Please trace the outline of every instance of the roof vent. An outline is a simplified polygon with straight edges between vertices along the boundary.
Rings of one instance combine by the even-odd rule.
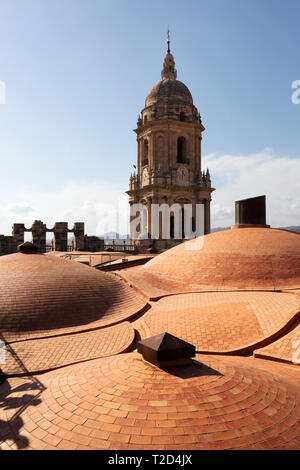
[[[33,254],[38,253],[38,246],[33,243],[29,242],[25,242],[17,246],[17,251],[21,253],[28,254]]]
[[[266,196],[265,195],[237,201],[235,203],[235,225],[231,228],[237,228],[258,227],[269,228],[270,226],[266,224]]]
[[[138,342],[137,348],[138,350],[146,361],[154,364],[160,367],[174,366],[187,364],[191,363],[193,357],[195,356],[196,352],[195,346],[180,339],[166,332]]]

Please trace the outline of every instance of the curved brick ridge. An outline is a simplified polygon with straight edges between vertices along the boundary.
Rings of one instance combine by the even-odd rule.
[[[255,357],[270,359],[286,362],[292,363],[300,365],[300,319],[298,319],[293,327],[293,329],[276,341],[265,347],[257,350],[253,353]]]
[[[146,302],[141,296],[115,277],[80,264],[53,256],[49,256],[38,254],[18,254],[0,257],[0,331],[11,333],[4,336],[9,341],[18,338],[22,332],[24,337],[53,335],[53,331],[59,330],[63,333],[69,331],[108,326],[126,319],[139,312],[145,306]]]
[[[148,331],[147,336],[155,335],[165,331],[195,345],[198,352],[207,352],[224,353],[228,352],[243,353],[252,351],[277,336],[300,314],[300,297],[290,294],[267,292],[219,292],[217,293],[197,293],[169,296],[162,299],[147,313],[136,322],[138,330],[143,338]]]
[[[121,324],[94,331],[87,332],[62,336],[16,342],[7,346],[6,353],[6,363],[0,367],[2,372],[9,376],[26,375],[58,368],[68,365],[93,359],[117,354],[127,352],[133,344],[135,339],[135,333],[133,328],[129,322],[122,322]]]
[[[162,370],[144,362],[138,353],[128,353],[72,366],[40,376],[39,380],[14,378],[0,386],[0,399],[11,405],[0,408],[2,442],[0,448],[55,449],[222,449],[300,449],[300,390],[296,375],[294,381],[285,379],[285,367],[294,367],[277,364],[276,373],[272,372],[273,363],[263,364],[261,369],[254,366],[264,360],[255,359],[197,355],[191,366],[174,367],[167,370]]]
[[[48,255],[55,255],[62,258],[85,262],[87,262],[91,266],[96,266],[102,264],[111,260],[116,260],[124,257],[124,252],[116,252],[118,251],[110,252],[105,251],[97,252],[84,252],[80,251],[64,252],[52,251],[45,254]]]
[[[282,291],[284,292],[291,293],[296,295],[300,295],[300,288],[296,289],[288,289]]]
[[[175,282],[169,283],[167,277],[159,275],[155,275],[151,273],[141,271],[142,267],[132,267],[127,269],[121,270],[116,270],[115,273],[118,276],[131,286],[138,292],[143,295],[150,300],[156,300],[167,295],[172,294],[180,293],[184,291],[178,282],[177,285],[177,289],[174,285]]]
[[[172,293],[204,291],[255,290],[278,290],[286,288],[300,288],[300,235],[282,230],[262,228],[244,228],[240,230],[231,230],[214,233],[181,244],[157,256],[148,263],[134,271],[120,272],[120,275],[126,279],[151,298],[157,298]]]

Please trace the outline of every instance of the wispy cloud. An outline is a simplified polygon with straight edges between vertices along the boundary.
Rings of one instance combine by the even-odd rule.
[[[11,214],[15,215],[20,214],[28,214],[34,211],[34,209],[27,204],[25,203],[12,203],[5,207],[4,210],[7,214]]]
[[[212,195],[212,227],[234,225],[234,200],[265,194],[267,195],[267,222],[274,226],[300,225],[300,193],[299,189],[300,159],[275,155],[272,149],[266,149],[259,153],[251,155],[226,155],[211,154],[204,157],[204,167],[209,166],[212,177],[212,182],[216,190]],[[6,206],[0,206],[0,233],[10,234],[12,222],[23,222],[28,228],[35,219],[43,220],[49,228],[57,221],[69,221],[69,228],[75,222],[84,221],[86,226],[86,233],[93,235],[100,235],[106,232],[115,231],[122,233],[129,233],[129,210],[128,197],[125,193],[128,183],[111,183],[103,180],[97,183],[71,182],[55,191],[46,191],[38,193],[20,193],[16,199]]]
[[[55,222],[63,221],[67,221],[70,228],[74,222],[85,222],[86,233],[93,235],[100,235],[109,231],[118,231],[121,233],[127,233],[129,229],[129,210],[128,197],[125,193],[126,185],[98,181],[98,183],[91,183],[77,182],[69,183],[55,191],[47,191],[39,193],[23,193],[18,196],[23,202],[13,202],[6,206],[0,206],[0,233],[10,234],[12,223],[16,222],[25,223],[26,227],[29,228],[34,220],[41,220],[46,223],[48,228],[51,228]]]
[[[267,222],[273,226],[300,225],[300,189],[299,185],[300,165],[300,159],[281,156],[276,155],[272,149],[267,148],[262,152],[250,155],[224,155],[210,154],[205,157],[205,165],[209,167],[211,172],[213,185],[216,189],[212,196],[212,226],[222,226],[234,224],[234,200],[266,194],[267,198]]]

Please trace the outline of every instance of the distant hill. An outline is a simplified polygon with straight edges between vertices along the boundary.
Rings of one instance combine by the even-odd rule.
[[[113,240],[115,241],[119,240],[120,243],[123,243],[123,241],[127,242],[129,238],[129,235],[121,234],[119,234],[115,232],[108,232],[100,236],[100,238],[104,238],[106,244],[110,244]],[[300,226],[290,226],[286,227],[278,227],[279,229],[284,230],[300,233]],[[212,234],[213,233],[221,231],[230,230],[230,227],[215,227],[211,229]],[[70,245],[72,242],[73,237],[68,237],[68,244]],[[46,243],[50,246],[52,239],[47,239]]]
[[[294,232],[300,233],[300,226],[292,226],[288,227],[279,227],[280,229],[285,230],[291,231]]]
[[[279,229],[284,230],[290,231],[298,233],[300,233],[300,226],[290,226],[286,227],[277,227]],[[216,228],[212,228],[211,231],[212,233],[221,231],[228,230],[231,228],[229,227],[214,227]],[[276,228],[276,227],[272,227],[272,228]]]
[[[100,237],[106,239],[104,240],[110,239],[110,240],[114,239],[114,240],[118,239],[122,240],[126,239],[125,240],[129,238],[129,235],[127,234],[120,234],[116,232],[106,232],[106,233],[100,236]]]
[[[105,239],[106,243],[108,239],[111,240],[115,239],[113,240],[119,239],[120,241],[127,240],[129,239],[129,235],[121,234],[119,234],[115,232],[108,232],[101,236]],[[290,226],[286,227],[278,227],[279,229],[284,230],[300,233],[300,226]],[[211,229],[212,233],[221,231],[230,230],[231,226],[226,226],[228,227],[215,227]],[[272,227],[275,228],[277,227]]]
[[[212,233],[221,231],[228,230],[231,228],[229,227],[214,227],[216,228],[212,228],[211,231]]]

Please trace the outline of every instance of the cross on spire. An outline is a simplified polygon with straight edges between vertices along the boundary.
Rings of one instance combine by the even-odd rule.
[[[167,43],[168,47],[167,49],[167,53],[164,59],[162,74],[161,75],[163,80],[166,79],[176,79],[177,75],[177,73],[175,67],[175,63],[174,58],[170,51],[170,32],[169,27],[168,25],[167,36]]]

